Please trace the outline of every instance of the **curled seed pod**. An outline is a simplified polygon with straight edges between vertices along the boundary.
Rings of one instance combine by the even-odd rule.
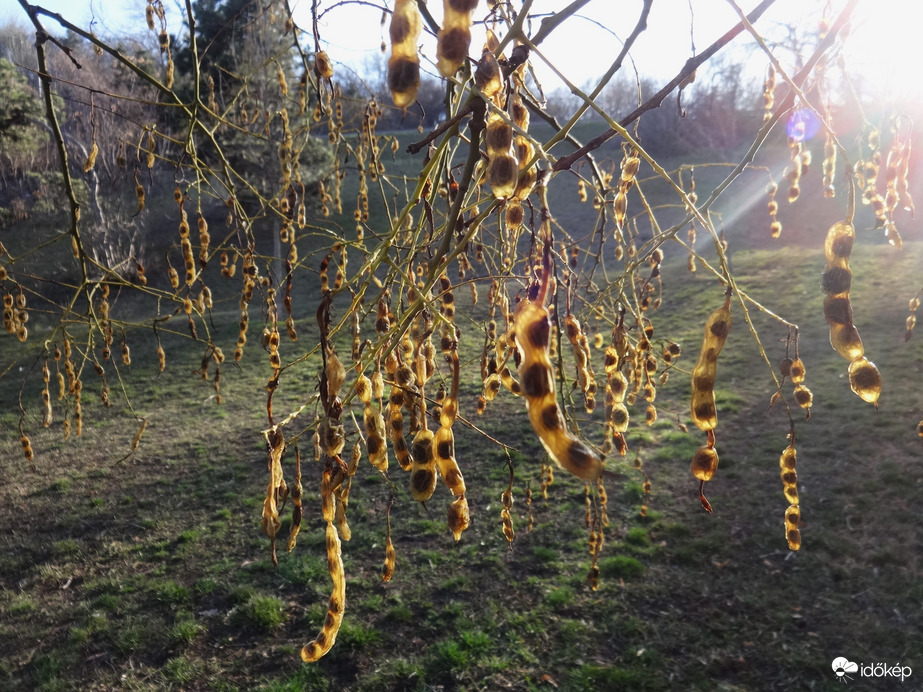
[[[468,504],[465,495],[463,494],[458,497],[450,504],[448,509],[447,524],[456,542],[458,542],[462,534],[470,525],[470,517]]]
[[[316,75],[322,79],[328,80],[332,78],[334,73],[333,67],[328,54],[324,51],[319,51],[315,53],[315,63],[314,67]]]
[[[713,430],[717,424],[717,413],[714,395],[714,388],[716,377],[717,358],[724,345],[732,324],[732,317],[730,311],[730,298],[728,295],[724,305],[713,312],[709,317],[705,326],[705,334],[698,362],[693,370],[691,403],[692,421],[703,431]]]
[[[89,173],[95,166],[97,156],[99,152],[99,148],[97,143],[94,139],[91,146],[91,149],[85,162],[84,161],[83,169],[85,173]]]
[[[583,480],[596,480],[603,471],[603,460],[592,451],[579,439],[570,433],[558,406],[550,357],[550,340],[551,324],[548,311],[544,306],[551,282],[550,249],[546,244],[541,280],[534,297],[522,300],[517,308],[515,319],[516,344],[520,358],[519,377],[531,424],[550,457],[558,464]]]
[[[390,534],[390,526],[386,538],[385,553],[385,557],[382,569],[382,574],[381,579],[382,583],[386,583],[390,581],[394,573],[396,561],[396,554]]]
[[[345,573],[342,560],[340,539],[336,528],[332,522],[328,522],[326,532],[326,544],[329,572],[334,585],[329,599],[327,613],[321,630],[315,639],[304,646],[301,651],[301,659],[307,663],[317,661],[328,652],[335,642],[342,621],[345,604]]]
[[[327,355],[326,367],[327,389],[328,398],[331,400],[338,395],[340,389],[345,380],[346,371],[342,363],[334,351],[330,350]],[[278,341],[278,333],[276,337]]]
[[[876,406],[880,395],[882,384],[881,376],[875,364],[863,356],[851,362],[848,369],[850,385],[853,392],[863,400]]]

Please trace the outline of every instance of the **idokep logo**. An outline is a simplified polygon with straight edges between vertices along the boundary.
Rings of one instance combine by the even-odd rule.
[[[856,673],[859,668],[858,664],[849,661],[844,657],[836,657],[832,663],[832,667],[835,674],[840,681],[845,682],[851,678],[847,673]]]
[[[881,662],[869,664],[859,664],[850,661],[844,657],[836,657],[832,663],[832,668],[838,680],[844,683],[854,678],[850,674],[857,674],[861,677],[868,678],[898,678],[902,682],[913,673],[910,666],[903,666],[899,663],[892,665]]]

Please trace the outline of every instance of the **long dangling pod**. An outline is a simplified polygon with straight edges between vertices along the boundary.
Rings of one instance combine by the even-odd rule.
[[[801,543],[800,526],[800,514],[796,466],[797,453],[794,444],[794,427],[789,435],[789,444],[782,453],[779,460],[780,468],[780,475],[783,485],[783,490],[785,497],[789,504],[784,516],[786,537],[790,550],[799,550]]]
[[[271,552],[273,564],[278,566],[278,560],[276,550],[276,535],[281,526],[279,515],[279,497],[285,485],[281,461],[286,447],[284,436],[276,425],[262,433],[266,442],[270,478],[263,506],[261,529],[271,540]]]
[[[828,231],[825,241],[826,268],[822,278],[822,287],[827,296],[824,302],[824,314],[829,325],[831,346],[850,363],[848,370],[850,385],[854,393],[862,399],[876,406],[881,390],[881,376],[876,366],[865,357],[863,343],[853,322],[850,298],[851,274],[849,259],[855,236],[853,224],[848,221],[841,221],[832,225]]]
[[[553,280],[550,256],[550,243],[545,242],[541,275],[538,282],[530,288],[528,296],[522,300],[516,310],[515,321],[516,344],[520,357],[519,376],[531,424],[550,457],[559,465],[581,479],[594,482],[602,473],[604,462],[579,439],[570,433],[557,402],[553,372],[550,357],[551,323],[545,303],[551,291]]]
[[[700,500],[704,509],[711,514],[713,508],[703,494],[704,483],[712,479],[718,466],[718,456],[716,451],[714,430],[717,425],[717,414],[714,393],[717,369],[717,359],[729,333],[732,323],[732,317],[730,311],[730,293],[728,292],[724,305],[713,312],[707,320],[701,352],[692,377],[691,408],[692,419],[698,428],[708,433],[707,444],[696,451],[691,462],[691,472],[700,482]]]
[[[326,531],[326,548],[329,572],[333,583],[333,588],[328,603],[328,608],[322,628],[315,639],[306,644],[301,651],[301,659],[307,663],[317,661],[329,651],[335,642],[337,634],[341,624],[345,605],[345,574],[341,551],[341,543],[334,521],[328,521]]]

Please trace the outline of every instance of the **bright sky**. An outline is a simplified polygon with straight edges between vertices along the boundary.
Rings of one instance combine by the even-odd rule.
[[[918,35],[917,11],[908,0],[862,0],[855,12],[847,54],[847,65],[864,76],[866,87],[883,99],[923,101],[923,81],[918,72],[923,60],[923,43]],[[728,0],[654,0],[647,31],[642,34],[631,54],[641,72],[664,82],[676,74],[692,52],[691,41],[700,52],[736,22],[736,14]],[[574,83],[581,86],[610,65],[636,22],[642,0],[591,0],[576,17],[571,18],[542,48],[548,58]],[[381,27],[381,11],[370,5],[374,0],[352,5],[338,0],[321,0],[319,6],[324,13],[320,31],[333,61],[360,71],[382,59],[379,47],[382,37],[387,38],[387,27]],[[97,33],[145,30],[144,13],[145,0],[29,0],[84,25],[95,16]],[[787,24],[799,24],[813,31],[826,0],[778,0],[756,25],[762,32]],[[26,19],[16,0],[0,0],[0,24],[12,18]],[[310,28],[311,0],[291,0],[299,25]],[[563,0],[534,0],[533,13],[554,12],[564,4]],[[767,61],[758,52],[735,52],[735,59],[746,60],[749,55],[761,74]],[[179,3],[167,1],[168,25],[176,26],[180,20]],[[560,85],[546,69],[540,73],[547,90]],[[442,18],[438,0],[428,2],[437,20]],[[755,0],[738,0],[745,12],[757,4]],[[476,36],[472,43],[472,53],[476,53],[481,41]],[[834,10],[843,4],[843,0],[833,1]]]

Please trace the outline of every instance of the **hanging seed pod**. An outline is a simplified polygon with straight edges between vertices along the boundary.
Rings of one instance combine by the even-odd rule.
[[[449,505],[447,521],[448,526],[453,535],[454,540],[458,542],[462,534],[470,525],[470,517],[468,504],[465,495],[463,494],[458,497]]]
[[[877,368],[873,363],[863,356],[851,362],[848,370],[850,385],[853,392],[863,400],[876,406],[880,395],[882,384],[881,376]]]
[[[322,79],[329,80],[333,77],[334,71],[328,54],[324,51],[317,51],[315,54],[315,63],[314,68],[317,76]]]
[[[519,163],[512,154],[513,132],[512,128],[497,111],[491,111],[485,131],[485,144],[488,156],[487,181],[496,199],[507,199],[512,197],[516,191],[519,179]]]
[[[549,314],[544,305],[552,281],[550,261],[550,249],[546,244],[540,281],[530,292],[530,296],[520,302],[515,315],[515,340],[520,358],[519,377],[531,424],[536,433],[552,460],[581,479],[591,481],[599,477],[603,469],[603,461],[580,440],[570,433],[558,406],[550,357],[551,325]]]
[[[345,604],[345,572],[342,559],[340,538],[336,528],[332,522],[328,522],[326,532],[326,548],[329,572],[333,583],[333,588],[328,603],[328,610],[321,630],[315,639],[304,646],[301,651],[301,658],[306,663],[317,661],[328,652],[335,642],[342,621]]]
[[[420,80],[420,64],[417,52],[417,41],[421,30],[422,22],[416,0],[396,0],[389,29],[391,44],[391,55],[388,62],[387,82],[395,105],[400,108],[405,109],[415,102]]]
[[[480,90],[484,98],[495,104],[498,108],[502,106],[504,94],[504,86],[500,66],[490,44],[499,44],[491,29],[487,30],[487,41],[483,49],[481,57],[477,64],[474,76],[475,83]]]
[[[436,482],[435,462],[433,452],[433,441],[434,435],[431,430],[421,429],[416,433],[411,448],[411,454],[413,461],[410,480],[411,494],[416,501],[423,503],[429,500],[435,490]]]
[[[437,66],[443,77],[452,77],[461,66],[467,56],[471,39],[471,31],[472,13],[477,8],[478,0],[443,0],[444,12],[443,24],[437,38]]]
[[[717,416],[714,393],[717,359],[729,333],[732,322],[730,311],[730,298],[728,295],[724,305],[713,312],[706,322],[704,339],[698,362],[693,370],[691,403],[692,421],[703,431],[713,430],[717,424]]]

